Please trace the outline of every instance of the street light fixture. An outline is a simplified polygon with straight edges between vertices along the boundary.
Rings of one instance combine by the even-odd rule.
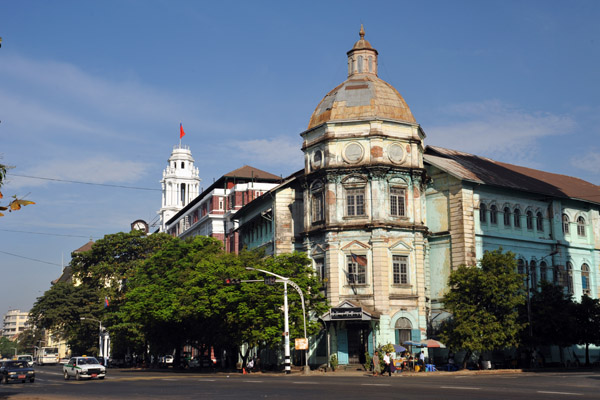
[[[304,333],[304,337],[307,338],[305,305],[302,291],[298,285],[289,278],[261,269],[250,267],[246,267],[246,270],[253,271],[258,271],[279,278],[284,284],[284,345],[285,367],[285,373],[287,374],[291,373],[290,358],[289,326],[288,304],[287,291],[287,284],[289,283],[300,295],[303,313]],[[304,373],[307,374],[311,371],[308,364],[308,348],[305,351],[305,360]]]
[[[100,320],[92,318],[86,317],[80,317],[80,320],[83,321],[87,320],[97,322],[99,323],[99,356],[101,357],[105,357],[104,351],[103,340],[103,332],[102,323]]]

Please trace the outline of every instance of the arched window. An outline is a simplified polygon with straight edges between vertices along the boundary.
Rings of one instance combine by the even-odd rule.
[[[180,187],[180,191],[181,193],[180,195],[181,199],[181,203],[182,205],[186,205],[186,184],[184,183],[182,183]]]
[[[541,212],[538,212],[536,215],[536,228],[538,232],[542,232],[544,231],[543,220],[543,216]]]
[[[508,207],[504,207],[503,211],[504,215],[503,218],[505,227],[510,227],[510,208]]]
[[[569,233],[569,228],[570,222],[569,218],[567,214],[563,214],[562,217],[562,227],[564,235]]]
[[[525,266],[525,261],[522,259],[518,259],[517,262],[517,272],[523,276],[523,289],[525,290],[527,289],[527,285],[528,279],[527,272]]]
[[[584,263],[581,267],[582,290],[582,291],[584,295],[590,295],[590,285],[589,274],[590,270],[588,265]]]
[[[516,208],[515,207],[514,214],[514,226],[515,228],[519,228],[521,227],[520,218],[520,209]]]
[[[526,214],[526,221],[527,229],[529,230],[533,230],[533,214],[531,211],[527,211]]]
[[[358,56],[358,73],[362,73],[363,71],[363,56]]]
[[[520,274],[525,274],[525,265],[524,260],[520,259],[519,258],[517,268],[517,272]]]
[[[585,219],[581,216],[577,218],[577,232],[579,236],[585,236]]]
[[[534,290],[537,286],[537,280],[538,282],[537,275],[537,264],[535,261],[531,261],[530,264],[530,286]]]
[[[542,261],[540,264],[540,282],[547,282],[547,265],[545,261]]]
[[[480,222],[485,223],[486,221],[486,214],[487,208],[485,204],[481,202],[479,212],[479,216]]]
[[[573,267],[571,263],[567,261],[566,267],[567,271],[566,272],[566,285],[567,291],[569,294],[573,294]]]
[[[412,323],[406,318],[402,317],[396,321],[395,328],[396,344],[401,344],[407,341],[412,340]]]
[[[490,220],[491,224],[497,224],[497,209],[496,205],[491,205],[490,208]]]

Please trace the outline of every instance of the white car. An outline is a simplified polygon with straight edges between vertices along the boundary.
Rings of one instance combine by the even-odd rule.
[[[63,367],[64,379],[67,380],[73,377],[77,380],[84,379],[84,378],[91,379],[95,378],[104,379],[106,375],[106,368],[98,362],[100,361],[93,357],[81,356],[83,357],[72,357]]]
[[[33,367],[34,363],[34,360],[32,355],[26,354],[22,354],[24,355],[19,355],[17,356],[17,360],[22,361],[26,361],[29,367]]]

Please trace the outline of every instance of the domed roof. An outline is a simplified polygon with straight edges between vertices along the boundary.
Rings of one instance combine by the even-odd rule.
[[[411,111],[403,98],[395,88],[377,76],[377,52],[364,37],[364,30],[361,25],[360,39],[348,53],[348,79],[328,93],[319,104],[313,113],[307,129],[311,129],[325,122],[331,121],[383,119],[397,120],[412,123],[416,123]]]

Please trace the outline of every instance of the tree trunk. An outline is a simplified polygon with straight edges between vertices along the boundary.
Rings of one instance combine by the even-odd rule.
[[[585,346],[585,354],[586,360],[585,364],[587,368],[588,367],[590,366],[589,355],[589,343],[586,343]]]
[[[463,363],[463,369],[466,369],[467,367],[467,363],[469,360],[472,354],[472,352],[471,350],[467,350],[467,351],[463,359],[462,365]]]

